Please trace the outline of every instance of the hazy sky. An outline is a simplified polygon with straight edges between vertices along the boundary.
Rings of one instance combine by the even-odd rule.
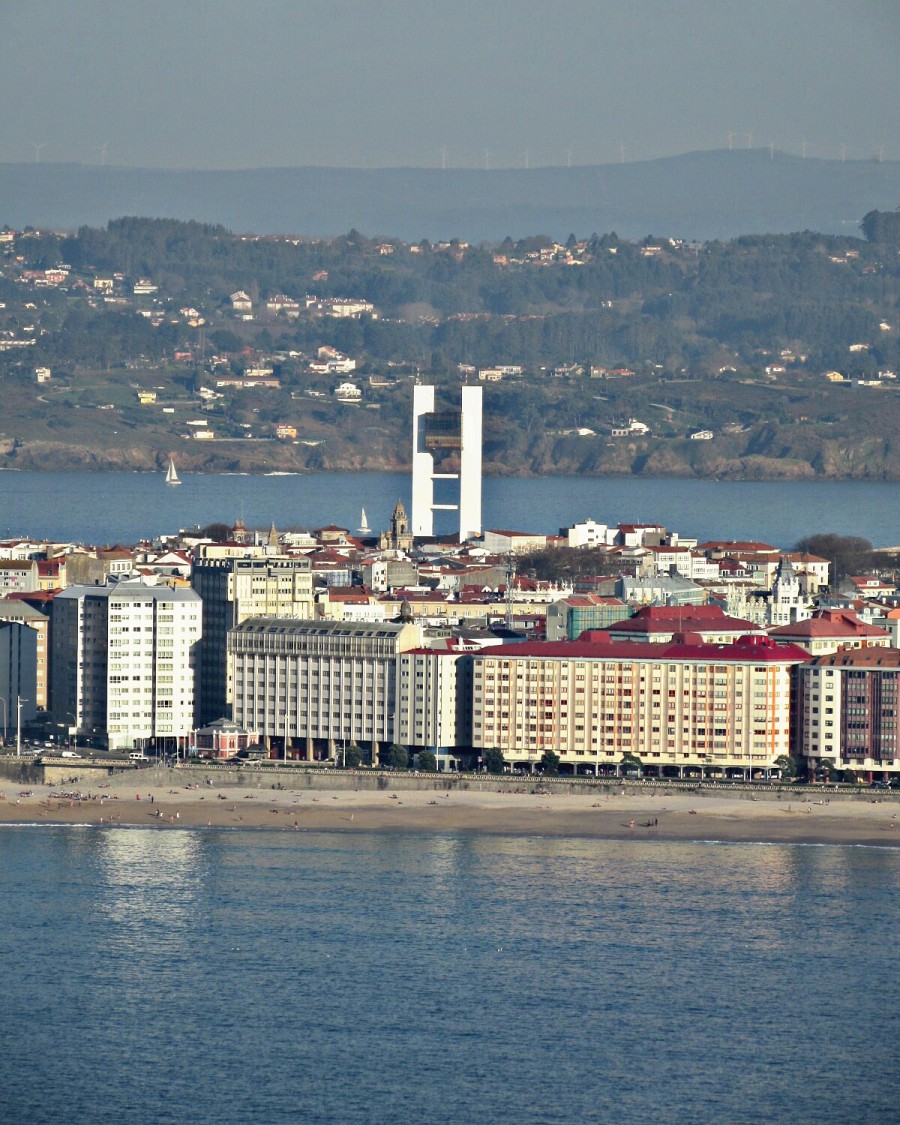
[[[71,161],[178,168],[224,168],[287,165],[496,167],[644,159],[702,149],[756,145],[833,158],[900,157],[900,0],[0,0],[0,161]]]

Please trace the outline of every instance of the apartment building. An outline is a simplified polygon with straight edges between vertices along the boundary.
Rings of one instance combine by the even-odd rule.
[[[124,579],[101,587],[76,585],[66,588],[53,600],[51,622],[51,710],[58,723],[76,727],[80,737],[102,741],[111,749],[175,749],[183,745],[194,727],[194,687],[196,650],[202,631],[200,597],[192,590],[149,585],[138,579]]]
[[[471,747],[471,683],[472,665],[468,652],[458,650],[417,648],[399,654],[395,708],[396,722],[396,741],[414,751],[427,749],[435,754],[438,769],[442,772],[457,768],[458,763],[457,752]]]
[[[472,739],[475,750],[498,747],[516,768],[533,769],[545,751],[554,751],[573,772],[594,774],[619,764],[624,754],[632,754],[659,776],[682,776],[685,767],[710,766],[728,775],[764,776],[781,755],[790,753],[790,669],[809,657],[798,647],[777,645],[766,637],[748,636],[732,644],[709,644],[687,634],[665,645],[604,639],[569,642],[535,642],[485,649],[472,656]]]
[[[421,628],[415,624],[302,621],[286,618],[252,617],[235,626],[228,633],[228,649],[233,678],[233,719],[248,730],[257,730],[263,742],[281,754],[311,760],[332,757],[343,743],[356,743],[374,758],[381,747],[395,741],[395,717],[397,658],[400,653],[421,646]]]
[[[843,650],[816,657],[797,670],[796,753],[813,765],[825,758],[838,768],[882,774],[885,778],[900,774],[900,747],[898,743],[898,723],[900,719],[900,650],[872,647]]]
[[[249,617],[269,617],[310,619],[315,616],[312,569],[309,559],[287,556],[251,557],[203,557],[194,560],[191,573],[191,586],[203,600],[203,632],[198,655],[198,702],[200,723],[205,726],[218,718],[231,716],[232,692],[227,649],[228,631]]]
[[[0,603],[0,627],[13,622],[26,625],[36,633],[35,670],[35,682],[31,697],[36,710],[46,710],[48,705],[49,659],[48,653],[49,617],[34,606],[19,598],[1,598]]]

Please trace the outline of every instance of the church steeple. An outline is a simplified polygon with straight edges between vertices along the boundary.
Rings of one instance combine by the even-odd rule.
[[[393,511],[388,531],[383,533],[380,537],[380,546],[382,550],[409,551],[413,545],[413,537],[409,531],[409,521],[402,501],[398,499]]]

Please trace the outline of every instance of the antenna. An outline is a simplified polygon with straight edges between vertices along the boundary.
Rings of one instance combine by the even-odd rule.
[[[39,144],[32,142],[32,147],[34,150],[34,163],[40,163],[40,154],[43,148],[46,147],[46,142]]]

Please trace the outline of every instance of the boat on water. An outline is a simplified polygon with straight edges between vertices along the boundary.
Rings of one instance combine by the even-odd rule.
[[[357,534],[364,535],[371,535],[371,530],[368,523],[364,506],[361,510],[361,524],[357,531]]]
[[[174,462],[174,458],[170,457],[168,469],[165,482],[168,485],[179,485],[182,483],[178,477]]]

